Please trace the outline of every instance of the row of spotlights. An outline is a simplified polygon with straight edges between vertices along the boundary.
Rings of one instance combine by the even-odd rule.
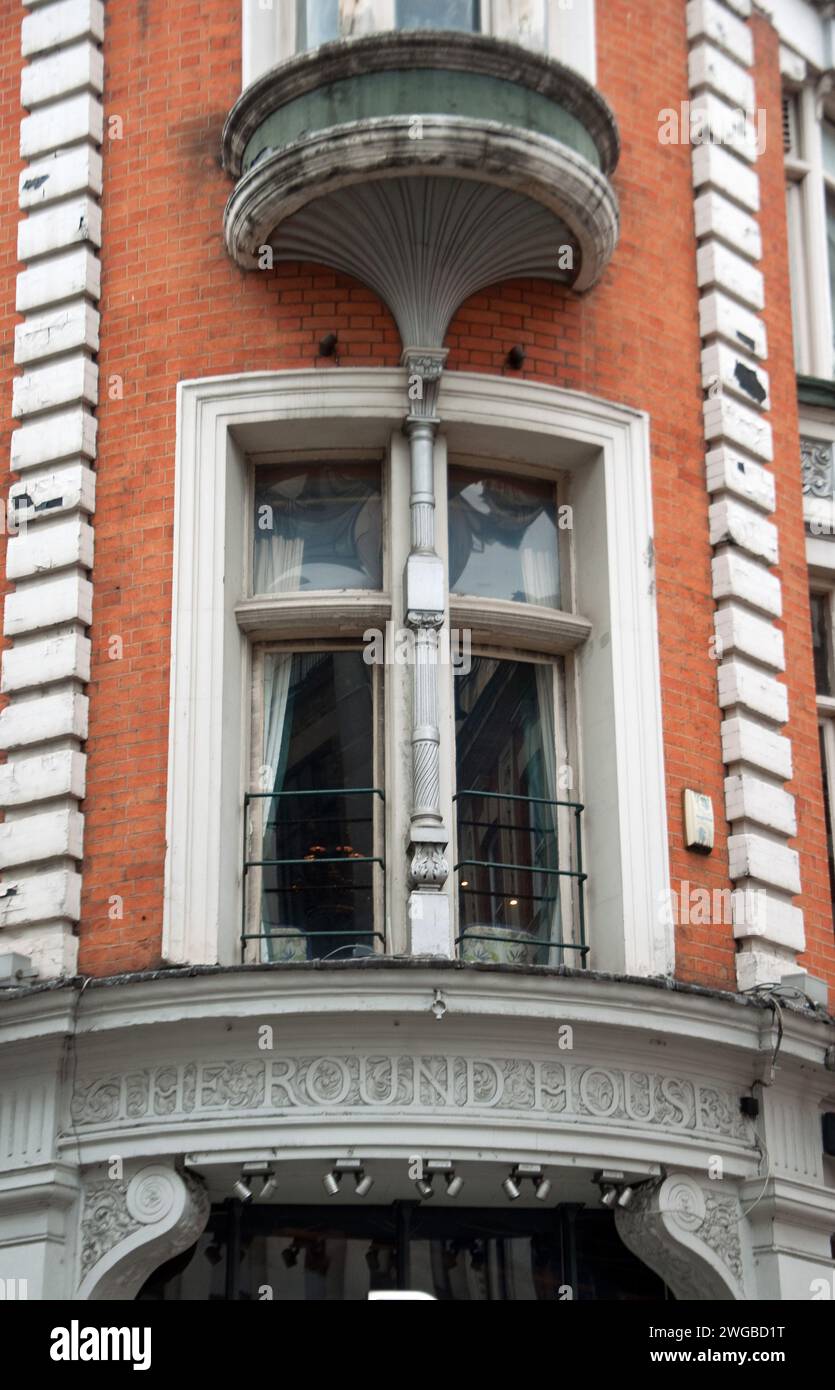
[[[274,1170],[265,1162],[250,1162],[243,1165],[241,1175],[235,1182],[232,1189],[235,1196],[243,1203],[250,1203],[253,1199],[253,1179],[261,1177],[261,1185],[258,1198],[265,1200],[272,1196],[278,1185]]]
[[[593,1180],[600,1189],[601,1195],[601,1203],[611,1210],[616,1206],[626,1208],[631,1204],[634,1194],[634,1188],[627,1183],[624,1173],[618,1170],[602,1170],[595,1174]]]
[[[525,1180],[530,1180],[534,1186],[536,1199],[545,1202],[551,1190],[551,1181],[543,1176],[542,1168],[534,1164],[518,1163],[511,1171],[507,1178],[503,1179],[502,1186],[509,1200],[514,1201],[520,1197]]]
[[[338,1194],[343,1176],[348,1172],[354,1177],[355,1193],[358,1197],[365,1197],[373,1187],[374,1179],[365,1173],[360,1160],[337,1160],[332,1168],[323,1178],[323,1185],[327,1194],[333,1196]]]
[[[452,1160],[427,1160],[423,1165],[423,1175],[415,1181],[416,1190],[425,1201],[435,1196],[434,1179],[439,1175],[443,1177],[447,1197],[456,1198],[463,1188],[464,1179],[456,1173]],[[502,1187],[509,1200],[514,1201],[520,1197],[524,1183],[531,1180],[537,1200],[546,1201],[553,1185],[538,1164],[516,1163],[502,1183]],[[243,1164],[241,1175],[233,1185],[232,1192],[243,1204],[253,1200],[253,1179],[261,1177],[259,1198],[266,1201],[279,1186],[274,1171],[267,1162],[252,1162]],[[332,1197],[340,1193],[342,1177],[346,1174],[353,1176],[355,1195],[362,1198],[368,1195],[374,1184],[374,1179],[366,1173],[360,1159],[337,1160],[322,1180],[326,1193]],[[622,1184],[623,1174],[601,1171],[594,1179],[600,1187],[602,1203],[608,1207],[629,1205],[634,1189]]]

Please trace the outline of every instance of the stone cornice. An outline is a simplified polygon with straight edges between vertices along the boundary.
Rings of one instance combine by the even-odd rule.
[[[223,131],[223,165],[234,178],[240,177],[242,155],[252,134],[270,113],[308,92],[357,75],[375,71],[435,68],[478,74],[521,85],[554,101],[580,120],[595,141],[604,174],[613,172],[621,150],[617,128],[610,106],[598,92],[575,71],[562,64],[514,44],[479,35],[449,32],[395,31],[327,45],[312,52],[302,54],[273,69],[247,87],[230,112]]]

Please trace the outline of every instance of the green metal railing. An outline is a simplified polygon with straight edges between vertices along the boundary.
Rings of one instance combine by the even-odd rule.
[[[242,923],[241,928],[241,958],[245,960],[248,941],[302,940],[306,943],[321,938],[345,937],[352,939],[346,946],[361,940],[380,941],[385,951],[385,934],[374,928],[324,928],[313,930],[291,927],[254,931],[247,930],[249,911],[248,891],[251,870],[298,868],[304,872],[338,864],[356,866],[371,865],[371,884],[339,883],[340,892],[364,892],[372,894],[372,911],[375,916],[375,873],[385,874],[385,861],[379,855],[350,853],[320,855],[312,852],[302,856],[269,859],[249,857],[250,809],[254,802],[265,801],[269,803],[287,798],[317,798],[367,797],[371,799],[372,815],[363,818],[343,816],[315,816],[313,823],[318,832],[329,823],[347,827],[373,823],[373,798],[379,796],[381,804],[386,800],[380,788],[363,787],[287,791],[247,792],[244,799]],[[268,820],[261,828],[262,837],[271,828],[287,832],[307,820],[301,817],[294,821]],[[262,882],[260,894],[280,894],[304,890],[302,885],[281,885],[264,889]],[[259,902],[259,921],[263,924]],[[381,901],[380,919],[384,920]]]
[[[537,937],[510,927],[505,931],[492,924],[465,927],[455,939],[460,956],[464,944],[472,941],[505,942],[532,948],[546,948],[547,963],[551,963],[551,952],[576,951],[583,965],[590,949],[585,940],[585,882],[589,876],[583,871],[581,821],[584,806],[578,802],[494,792],[478,789],[467,789],[458,792],[453,800],[457,803],[465,799],[477,798],[505,803],[518,803],[528,807],[566,808],[573,812],[575,868],[552,867],[504,862],[490,859],[460,859],[454,866],[454,871],[459,877],[458,896],[470,894],[475,897],[510,898],[528,902],[558,902],[558,897],[551,894],[519,893],[506,887],[494,888],[461,886],[461,871],[467,869],[486,869],[492,873],[541,875],[556,882],[567,877],[577,884],[577,941]],[[464,820],[459,816],[459,824],[517,833],[544,832],[532,825]],[[557,833],[554,827],[555,843],[558,847]],[[557,959],[562,963],[562,954]]]

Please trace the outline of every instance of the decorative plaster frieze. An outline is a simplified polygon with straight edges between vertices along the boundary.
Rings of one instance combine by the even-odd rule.
[[[10,468],[24,475],[11,488],[11,501],[27,528],[7,543],[6,575],[17,587],[5,599],[4,632],[14,643],[3,655],[3,688],[12,698],[0,721],[0,745],[9,751],[9,760],[0,772],[0,801],[10,816],[0,830],[0,904],[0,950],[28,956],[42,977],[74,971],[77,956],[73,927],[79,916],[79,875],[74,871],[83,847],[83,816],[77,809],[85,790],[87,702],[79,687],[89,676],[89,644],[81,630],[91,622],[94,496],[95,421],[91,413],[98,401],[98,369],[94,359],[99,343],[100,262],[103,114],[102,110],[104,9],[100,0],[46,0],[22,16],[21,45],[26,64],[21,79],[21,103],[29,112],[20,123],[20,155],[30,163],[20,176],[19,201],[24,214],[18,229],[18,258],[27,265],[18,276],[16,306],[25,319],[15,332],[15,361],[23,370],[13,384],[12,413],[23,421],[12,437]],[[42,698],[38,692],[61,681]]]
[[[74,1128],[85,1131],[122,1125],[175,1123],[185,1119],[243,1113],[289,1115],[302,1109],[325,1113],[394,1107],[399,1111],[507,1114],[535,1114],[538,1122],[610,1123],[717,1136],[731,1141],[750,1142],[750,1132],[733,1093],[715,1082],[699,1082],[662,1072],[520,1057],[382,1053],[367,1054],[339,1053],[250,1060],[190,1061],[77,1080],[70,1109]]]
[[[835,496],[835,470],[833,470],[833,447],[831,442],[801,437],[801,462],[802,488],[804,495],[821,498],[829,498]]]

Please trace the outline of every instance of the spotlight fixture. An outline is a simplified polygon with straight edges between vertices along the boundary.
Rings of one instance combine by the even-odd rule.
[[[600,1188],[602,1204],[611,1210],[618,1203],[622,1191],[626,1191],[630,1194],[625,1205],[631,1200],[631,1189],[626,1188],[626,1181],[625,1174],[619,1170],[600,1170],[593,1175],[593,1182]]]
[[[233,1184],[232,1190],[236,1198],[243,1203],[251,1202],[253,1194],[251,1189],[243,1177],[239,1177]]]
[[[356,1196],[365,1197],[373,1186],[374,1179],[365,1173],[362,1163],[359,1159],[342,1159],[335,1161],[334,1166],[323,1178],[323,1185],[328,1195],[334,1196],[339,1192],[342,1176],[346,1173],[352,1174],[354,1178]]]
[[[631,1204],[634,1194],[634,1189],[630,1186],[625,1186],[619,1194],[617,1201],[618,1206],[622,1208],[627,1208]]]
[[[507,353],[506,361],[508,366],[515,370],[521,370],[524,364],[526,355],[524,346],[520,344],[516,344]]]
[[[278,1185],[273,1167],[265,1160],[245,1162],[242,1166],[241,1177],[232,1189],[242,1202],[248,1202],[253,1199],[252,1182],[254,1178],[261,1178],[259,1199],[264,1200],[273,1194]],[[242,1195],[245,1190],[249,1195]]]
[[[538,1164],[519,1162],[512,1169],[508,1177],[503,1181],[502,1185],[509,1199],[516,1200],[521,1194],[523,1183],[528,1180],[532,1182],[535,1190],[535,1196],[541,1201],[545,1201],[550,1193],[552,1184],[550,1180],[544,1177],[542,1167]]]
[[[434,1195],[434,1191],[431,1179],[420,1178],[415,1180],[415,1187],[421,1197],[425,1199],[429,1199]]]
[[[267,1200],[274,1194],[278,1187],[278,1182],[274,1173],[270,1173],[264,1177],[262,1187],[259,1196],[261,1200]]]
[[[205,1250],[205,1257],[212,1266],[217,1266],[223,1259],[223,1253],[221,1249],[215,1242],[207,1246]]]
[[[461,1177],[452,1173],[448,1173],[445,1178],[447,1195],[451,1198],[457,1197],[462,1189],[464,1181]]]
[[[336,355],[338,340],[336,332],[330,332],[320,340],[319,347],[319,355],[323,357],[331,357]]]

